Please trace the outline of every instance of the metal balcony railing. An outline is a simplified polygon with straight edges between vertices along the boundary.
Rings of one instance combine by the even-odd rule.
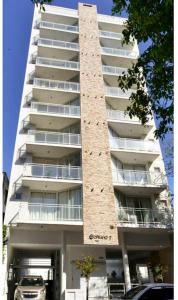
[[[101,54],[105,55],[105,54],[113,56],[119,56],[124,57],[137,59],[138,57],[138,53],[136,51],[123,49],[111,48],[105,47],[101,47]]]
[[[139,208],[125,207],[121,207],[119,208],[118,209],[118,217],[119,225],[125,227],[133,227],[154,228],[169,228],[173,227],[173,217],[172,210],[168,209],[157,209]]]
[[[127,289],[126,288],[126,284],[124,283],[120,283],[116,282],[110,283],[109,281],[108,286],[108,291],[109,295],[111,298],[111,300],[114,294],[117,295],[117,299],[118,297],[120,298],[124,293],[125,295],[125,293]],[[133,288],[139,285],[139,283],[131,283],[131,288]]]
[[[31,105],[31,111],[34,112],[48,114],[64,115],[69,116],[80,116],[80,106],[67,105],[51,104],[40,102],[32,102]]]
[[[21,205],[19,212],[18,219],[17,217],[16,221],[23,222],[46,222],[52,222],[73,221],[82,221],[82,206],[80,205],[56,204],[34,203],[36,204],[28,203],[28,207],[24,205]]]
[[[128,98],[132,95],[131,94],[136,92],[136,90],[130,89],[129,90],[124,92],[119,88],[115,87],[105,86],[105,92],[106,96],[116,97],[121,98]]]
[[[36,65],[50,66],[55,67],[67,69],[73,69],[79,71],[80,66],[79,62],[71,61],[61,60],[45,58],[41,57],[37,57],[36,60]]]
[[[42,38],[38,38],[37,41],[38,46],[50,46],[59,48],[63,48],[77,51],[79,50],[79,45],[78,43],[68,42],[57,40],[46,39]]]
[[[122,75],[123,72],[127,73],[127,69],[125,68],[116,67],[112,66],[103,65],[102,68],[103,74],[115,75],[117,76]]]
[[[29,130],[28,132],[28,136],[27,138],[28,142],[37,143],[56,144],[61,145],[59,144],[66,145],[74,145],[78,146],[81,145],[80,138],[80,134],[67,133],[55,132],[42,131],[34,130]]]
[[[33,95],[31,91],[25,96],[25,102],[24,100],[25,104],[29,105],[31,102],[32,101],[36,99],[33,99]]]
[[[121,33],[112,32],[108,31],[103,31],[101,30],[99,31],[100,37],[108,38],[119,39],[119,40],[123,39],[123,34]]]
[[[25,161],[27,153],[26,146],[26,144],[24,144],[18,149],[17,154],[17,160],[20,159],[24,161]]]
[[[139,118],[135,117],[132,117],[132,119],[130,118],[128,114],[127,115],[124,111],[114,110],[108,109],[107,111],[107,115],[108,119],[121,121],[125,121],[137,123],[141,124],[141,120],[140,122]]]
[[[64,165],[59,165],[39,164],[31,163],[28,163],[24,164],[23,176],[28,177],[48,178],[54,179],[71,180],[81,180],[81,175],[82,171],[81,167],[76,166]]]
[[[110,138],[110,148],[115,149],[133,150],[139,151],[150,152],[158,152],[159,150],[158,144],[156,142],[152,141],[146,141],[137,139],[133,139],[121,138],[114,137]]]
[[[113,169],[112,171],[113,177],[113,181],[114,183],[130,185],[147,186],[147,185],[160,186],[166,186],[167,184],[166,177],[162,173],[145,171],[139,170],[140,171],[131,170]]]
[[[63,81],[52,80],[44,79],[34,78],[33,84],[35,85],[33,86],[44,88],[52,89],[56,89],[65,91],[70,92],[79,92],[80,90],[80,85],[79,83]]]
[[[35,53],[31,54],[29,61],[30,63],[35,64],[36,62],[37,52],[33,52]]]
[[[54,23],[45,21],[39,21],[38,25],[40,29],[41,28],[44,28],[58,30],[67,31],[77,33],[79,32],[79,27],[77,26],[62,24],[58,23]]]
[[[31,124],[30,123],[30,118],[28,114],[22,121],[22,127],[23,131],[25,131],[29,129]]]

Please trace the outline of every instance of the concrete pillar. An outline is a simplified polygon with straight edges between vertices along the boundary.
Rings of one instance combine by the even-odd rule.
[[[66,252],[65,237],[64,232],[62,232],[61,237],[61,256],[60,254],[61,258],[61,300],[64,300],[65,298],[66,282]]]
[[[127,250],[124,238],[124,233],[122,232],[120,232],[120,235],[119,235],[121,247],[123,260],[124,275],[126,287],[126,291],[128,291],[131,287],[131,282],[130,275],[129,264]]]

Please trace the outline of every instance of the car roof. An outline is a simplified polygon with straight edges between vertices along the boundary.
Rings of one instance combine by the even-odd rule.
[[[155,287],[164,286],[168,286],[173,287],[173,284],[169,283],[146,283],[148,284],[144,284],[141,286],[150,287]]]

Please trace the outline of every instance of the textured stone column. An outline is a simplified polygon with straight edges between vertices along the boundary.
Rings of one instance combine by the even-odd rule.
[[[81,126],[82,148],[82,161],[83,183],[83,210],[84,232],[84,244],[111,245],[118,245],[117,219],[113,187],[112,181],[111,160],[109,145],[108,129],[105,98],[104,84],[102,72],[101,52],[99,40],[99,32],[98,27],[96,5],[86,5],[81,3],[79,6],[79,34],[80,56],[80,81],[81,103]]]

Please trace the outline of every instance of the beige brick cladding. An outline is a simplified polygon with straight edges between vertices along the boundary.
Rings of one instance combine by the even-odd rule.
[[[108,131],[106,112],[106,108],[104,92],[104,85],[102,73],[101,57],[100,48],[96,6],[86,6],[79,3],[79,33],[80,55],[80,81],[81,103],[81,125],[82,147],[83,192],[83,196],[84,244],[111,245],[118,245],[117,220],[112,178]]]

